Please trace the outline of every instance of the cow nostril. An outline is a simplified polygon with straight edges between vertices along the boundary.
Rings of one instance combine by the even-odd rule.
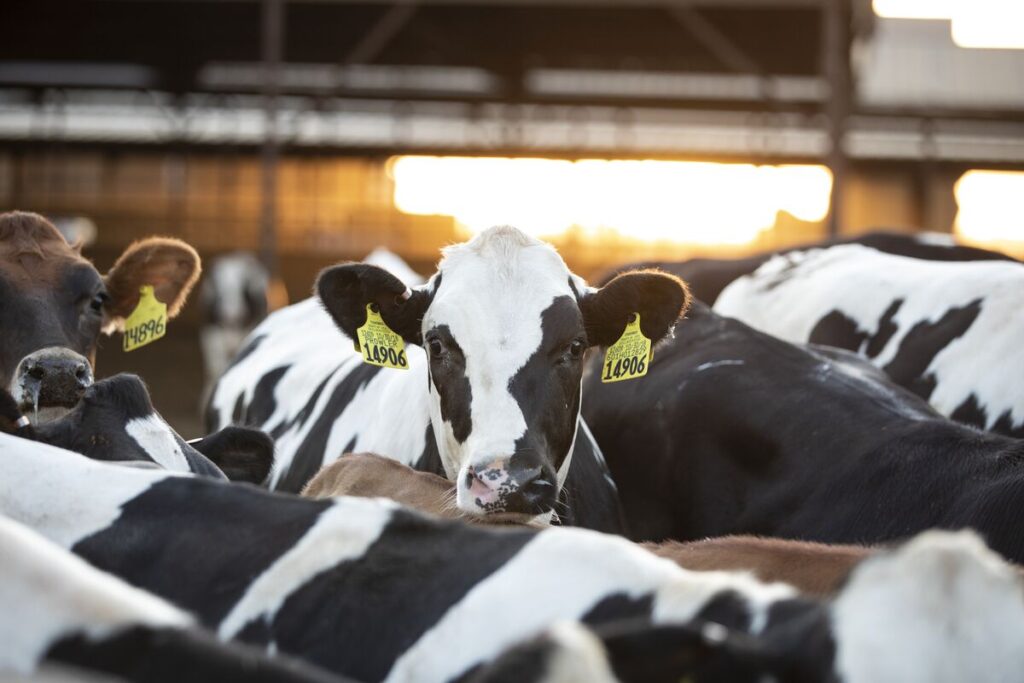
[[[45,375],[45,369],[40,365],[36,364],[31,366],[27,371],[28,376],[34,379],[38,380],[42,380]]]
[[[88,379],[89,371],[89,367],[83,364],[79,364],[76,368],[75,373],[75,377],[80,380],[84,380]]]

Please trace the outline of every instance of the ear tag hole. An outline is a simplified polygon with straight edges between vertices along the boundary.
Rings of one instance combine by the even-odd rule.
[[[638,378],[645,376],[653,356],[651,340],[643,334],[640,325],[640,317],[639,313],[632,313],[623,333],[615,343],[608,347],[605,356],[602,375],[602,383],[609,383]]]
[[[153,285],[143,285],[140,289],[140,297],[137,306],[125,321],[123,340],[123,351],[128,352],[137,349],[161,338],[165,335],[167,326],[167,306],[155,297]]]
[[[367,313],[366,322],[356,330],[357,338],[355,345],[356,350],[360,352],[365,363],[381,367],[405,370],[409,368],[402,337],[389,328],[380,315],[378,306],[372,302],[366,306]]]

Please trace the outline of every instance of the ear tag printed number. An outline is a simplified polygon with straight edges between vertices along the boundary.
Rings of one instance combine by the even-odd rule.
[[[602,377],[602,383],[611,383],[645,376],[652,356],[651,341],[641,331],[639,314],[633,314],[632,319],[627,325],[622,335],[612,346],[608,347],[604,361]]]
[[[408,366],[402,337],[389,328],[381,317],[374,304],[367,304],[367,322],[357,329],[357,338],[356,349],[361,351],[364,363],[381,367],[405,370]]]
[[[135,309],[126,319],[123,338],[123,348],[125,352],[132,351],[159,339],[165,335],[167,324],[167,305],[156,299],[153,286],[145,285],[140,288],[140,299]]]

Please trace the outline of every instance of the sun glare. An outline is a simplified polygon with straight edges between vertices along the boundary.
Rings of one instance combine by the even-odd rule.
[[[955,223],[955,231],[964,241],[983,246],[988,246],[1019,254],[1024,252],[1024,213],[1021,209],[1021,198],[1024,194],[1024,172],[1014,172],[971,170],[964,173],[954,186],[954,194],[959,208]]]
[[[951,24],[951,38],[956,45],[967,48],[1006,49],[1024,49],[1024,3],[1020,0],[873,0],[873,9],[878,16],[888,18],[949,20]]]
[[[404,156],[391,160],[395,205],[405,213],[425,215],[449,215],[473,233],[497,224],[511,224],[538,236],[553,236],[572,228],[594,233],[612,230],[626,237],[649,242],[665,241],[696,244],[747,244],[774,225],[779,211],[786,211],[802,221],[822,221],[828,213],[832,174],[824,166],[764,166],[694,162],[603,160],[570,161],[529,158],[488,158]]]

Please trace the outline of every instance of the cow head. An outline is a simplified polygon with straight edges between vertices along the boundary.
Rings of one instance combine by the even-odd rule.
[[[366,318],[366,305],[376,303],[385,322],[408,342],[424,346],[427,356],[431,419],[445,475],[456,483],[458,507],[467,514],[502,513],[521,520],[552,513],[567,473],[579,419],[584,350],[593,345],[606,346],[618,340],[633,313],[640,313],[643,332],[655,342],[665,336],[688,306],[689,298],[685,285],[676,277],[656,272],[624,273],[601,289],[592,289],[570,272],[557,251],[509,226],[488,229],[467,243],[446,248],[437,273],[424,286],[411,290],[384,269],[364,264],[344,264],[323,271],[316,286],[319,296],[340,329],[353,339]]]
[[[168,317],[177,315],[200,272],[200,260],[193,248],[176,239],[150,238],[131,244],[104,277],[43,217],[29,212],[9,212],[0,216],[0,379],[33,421],[43,422],[63,416],[92,382],[97,342],[101,333],[110,334],[123,328],[124,321],[138,303],[140,286],[153,285],[156,298],[168,305]]]

